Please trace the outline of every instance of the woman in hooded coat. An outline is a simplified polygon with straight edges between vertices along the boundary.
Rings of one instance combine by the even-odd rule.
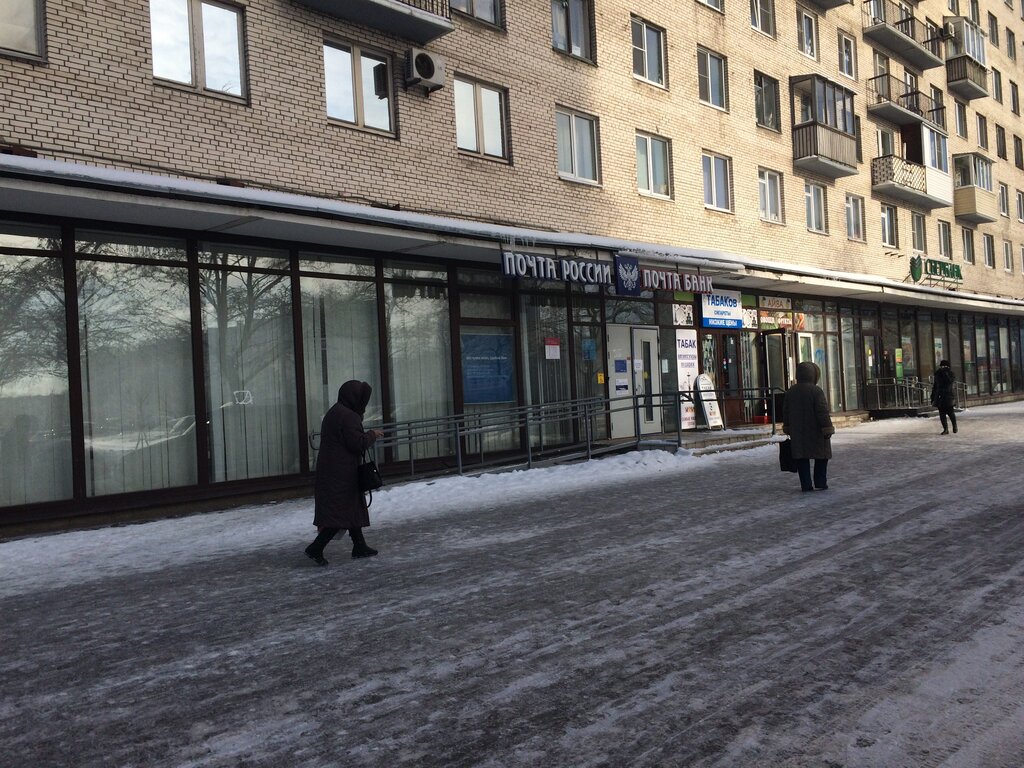
[[[369,525],[369,516],[364,494],[359,490],[357,470],[363,451],[368,450],[383,433],[378,429],[364,430],[362,419],[373,390],[368,383],[350,379],[339,388],[338,401],[324,416],[321,427],[321,442],[317,462],[315,482],[315,508],[314,523],[318,528],[318,536],[305,550],[305,554],[319,565],[326,565],[327,561],[323,556],[324,547],[342,529],[348,530],[353,542],[352,558],[371,557],[379,553],[367,545],[361,529]]]
[[[830,439],[834,432],[825,395],[817,383],[820,378],[820,369],[815,363],[801,361],[796,368],[796,383],[786,391],[783,406],[783,430],[791,439],[792,456],[796,460],[802,491],[827,490],[827,464],[832,455]],[[810,459],[815,459],[812,485]]]
[[[954,384],[956,379],[948,360],[941,360],[934,376],[930,402],[938,409],[942,428],[942,435],[950,434],[947,422],[947,416],[951,423],[953,432],[957,434],[958,428],[954,409],[955,399]]]

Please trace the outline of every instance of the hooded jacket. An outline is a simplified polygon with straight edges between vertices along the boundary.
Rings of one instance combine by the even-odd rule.
[[[931,394],[931,403],[938,408],[948,410],[954,408],[954,388],[955,376],[950,366],[948,365],[941,365],[935,372],[933,380],[933,386]]]
[[[796,383],[787,390],[783,405],[783,431],[790,436],[793,459],[828,459],[832,458],[830,437],[835,433],[824,392],[817,384],[820,378],[820,370],[816,364],[809,362],[801,362],[796,367]]]
[[[358,488],[357,468],[362,460],[362,453],[376,442],[376,433],[366,433],[361,422],[372,393],[369,383],[351,380],[344,383],[339,389],[338,402],[327,411],[322,422],[320,436],[320,447],[316,463],[314,524],[319,527],[350,528],[361,528],[369,525],[368,511],[364,495]]]

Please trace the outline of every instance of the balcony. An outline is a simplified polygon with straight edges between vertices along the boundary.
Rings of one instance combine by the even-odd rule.
[[[916,68],[923,70],[942,66],[943,62],[941,43],[941,38],[937,30],[931,29],[890,0],[869,0],[863,4],[863,36],[886,48]]]
[[[988,69],[966,53],[950,59],[946,62],[947,84],[949,90],[964,99],[969,100],[988,96],[987,79]]]
[[[857,152],[855,136],[820,123],[809,123],[793,127],[793,142],[794,164],[797,168],[832,178],[838,178],[857,174]]]
[[[825,11],[841,7],[845,5],[852,5],[854,0],[807,0],[812,4]]]
[[[425,44],[454,30],[454,26],[450,19],[449,0],[294,0],[300,4],[333,17],[343,19],[386,32],[421,45]]]
[[[976,186],[964,186],[956,189],[954,193],[954,215],[957,219],[977,224],[994,222],[998,220],[998,201],[996,193]]]
[[[936,171],[931,175],[932,170],[894,155],[888,155],[875,158],[871,161],[872,191],[907,202],[915,206],[930,210],[951,205],[953,201],[952,192],[952,182],[949,175]]]
[[[945,107],[936,103],[931,97],[919,91],[911,91],[905,82],[891,75],[885,74],[868,79],[867,84],[868,113],[898,125],[910,125],[919,124],[926,120],[937,127],[944,129],[945,123]]]

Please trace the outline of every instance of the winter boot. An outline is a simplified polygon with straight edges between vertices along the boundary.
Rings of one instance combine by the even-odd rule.
[[[317,551],[314,547],[314,544],[311,544],[305,548],[304,553],[318,565],[320,566],[324,566],[328,565],[328,561],[323,557],[322,550]]]
[[[353,528],[348,531],[353,541],[352,558],[360,558],[371,557],[377,555],[378,551],[368,546],[363,536],[361,528]]]

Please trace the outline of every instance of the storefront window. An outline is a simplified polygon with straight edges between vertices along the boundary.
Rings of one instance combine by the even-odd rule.
[[[656,325],[654,305],[652,301],[640,301],[608,297],[605,304],[606,323],[611,324],[638,325]]]
[[[918,344],[917,348],[920,352],[918,363],[918,375],[922,381],[928,381],[933,373],[938,361],[934,359],[935,348],[932,333],[932,325],[931,314],[925,310],[919,310],[917,318]]]
[[[903,378],[912,378],[918,376],[918,354],[916,342],[915,323],[915,314],[913,309],[901,309],[899,313],[900,317],[900,344],[902,360],[902,377],[898,372],[897,376]]]
[[[184,240],[168,238],[155,238],[150,236],[121,233],[80,230],[76,232],[75,249],[79,255],[117,257],[129,259],[143,259],[163,261],[186,261],[186,249]]]
[[[979,393],[977,364],[975,356],[975,340],[974,315],[967,314],[962,317],[962,324],[961,328],[963,357],[963,378],[966,385],[968,394],[975,395]]]
[[[373,259],[356,257],[304,252],[299,252],[299,269],[305,272],[357,277],[373,277],[377,274]]]
[[[602,319],[601,310],[601,301],[600,297],[592,295],[585,295],[574,292],[571,296],[572,308],[572,318],[574,322],[583,323],[601,323]]]
[[[376,284],[368,281],[304,277],[300,279],[302,311],[302,334],[307,420],[307,428],[311,443],[310,470],[314,467],[320,444],[320,425],[325,412],[337,402],[338,391],[343,383],[353,379],[369,383],[373,390],[364,418],[366,425],[378,424],[383,420],[380,379],[379,340]],[[304,269],[309,265],[302,263],[300,267]]]
[[[840,319],[842,351],[843,355],[843,385],[846,408],[851,410],[863,407],[860,395],[860,387],[861,383],[860,366],[857,351],[857,335],[855,329],[855,319],[852,315],[844,313]],[[872,344],[871,348],[871,364],[875,363],[875,354]],[[874,377],[874,373],[870,373],[868,378]]]
[[[961,340],[959,320],[959,314],[950,312],[947,317],[948,344],[947,349],[947,357],[956,376],[958,381],[966,382],[966,374],[963,359],[963,346]]]
[[[299,471],[297,408],[290,281],[287,275],[247,271],[203,269],[199,271],[210,454],[210,478],[214,482],[295,473]],[[236,254],[220,249],[211,253],[224,263],[273,263],[281,259],[263,260],[245,249]]]
[[[988,347],[984,317],[978,316],[975,321],[975,357],[978,380],[978,394],[985,395],[990,393],[990,377]]]
[[[187,270],[180,268],[83,261],[77,263],[80,344],[84,422],[86,493],[91,496],[191,485],[197,483],[196,434]]]
[[[59,259],[0,254],[0,507],[66,499],[72,496],[71,437],[63,272]],[[46,236],[26,233],[17,236],[38,245]]]
[[[61,248],[61,233],[58,227],[31,225],[5,221],[0,221],[0,247],[28,250],[43,250],[59,252]]]
[[[564,296],[544,295],[523,295],[522,300],[522,330],[523,358],[526,369],[526,395],[528,404],[535,405],[569,400],[571,396],[569,367],[570,363],[567,346],[569,336],[566,300]],[[567,421],[546,421],[544,425],[543,441],[545,445],[569,441],[572,436],[572,423]],[[539,444],[540,434],[536,426],[530,436],[534,444]]]
[[[492,319],[499,320],[511,320],[511,299],[505,295],[493,295],[461,292],[459,300],[461,317],[466,318]]]
[[[286,270],[290,267],[288,255],[276,249],[245,246],[226,245],[214,243],[200,243],[198,254],[200,264],[239,269],[271,269]]]
[[[883,346],[881,361],[879,365],[880,378],[903,378],[902,350],[900,346],[900,338],[898,330],[898,320],[894,310],[883,309],[881,321]],[[897,351],[899,355],[899,363],[897,359]]]
[[[992,391],[993,394],[1004,391],[1004,380],[1002,364],[1002,356],[1000,344],[1001,339],[1000,330],[995,318],[990,318],[988,325],[989,360]]]
[[[1011,318],[1010,322],[1009,335],[1011,354],[1011,370],[1013,391],[1018,392],[1024,389],[1024,381],[1022,381],[1021,356],[1021,327],[1019,321]]]
[[[841,385],[840,344],[839,336],[835,334],[827,334],[826,338],[827,348],[827,370],[828,398],[831,411],[839,411],[843,409],[843,405]]]
[[[1006,318],[1000,318],[1000,326],[998,330],[999,336],[1000,368],[1001,372],[1001,391],[1010,391],[1012,387],[1011,374],[1011,365],[1009,335],[1009,329],[1005,326]]]
[[[424,284],[387,283],[385,287],[385,311],[387,326],[388,369],[392,403],[388,421],[408,422],[448,418],[454,414],[448,292],[444,286]],[[396,459],[421,458],[454,455],[454,443],[446,437],[417,440],[417,429],[411,429],[410,434],[414,441],[410,447],[400,446],[396,451]],[[421,431],[428,433],[436,430],[436,425],[423,426]]]
[[[480,418],[479,422],[469,421],[468,424],[476,426],[481,430],[466,437],[466,449],[470,455],[517,448],[519,443],[519,431],[507,428],[507,412],[518,406],[517,387],[518,377],[515,362],[513,329],[489,326],[470,326],[463,324],[460,331],[463,413]],[[506,414],[488,421],[485,413],[506,412]]]
[[[573,328],[576,371],[577,396],[579,399],[590,398],[604,399],[607,395],[607,385],[598,378],[602,375],[607,375],[604,369],[605,356],[602,327],[597,325],[577,325]],[[607,437],[607,420],[601,412],[591,419],[592,439],[603,439]],[[581,433],[581,438],[586,437]]]
[[[419,263],[392,261],[384,261],[384,278],[394,278],[414,280],[424,280],[447,281],[448,277],[447,269],[443,267],[433,267]]]

